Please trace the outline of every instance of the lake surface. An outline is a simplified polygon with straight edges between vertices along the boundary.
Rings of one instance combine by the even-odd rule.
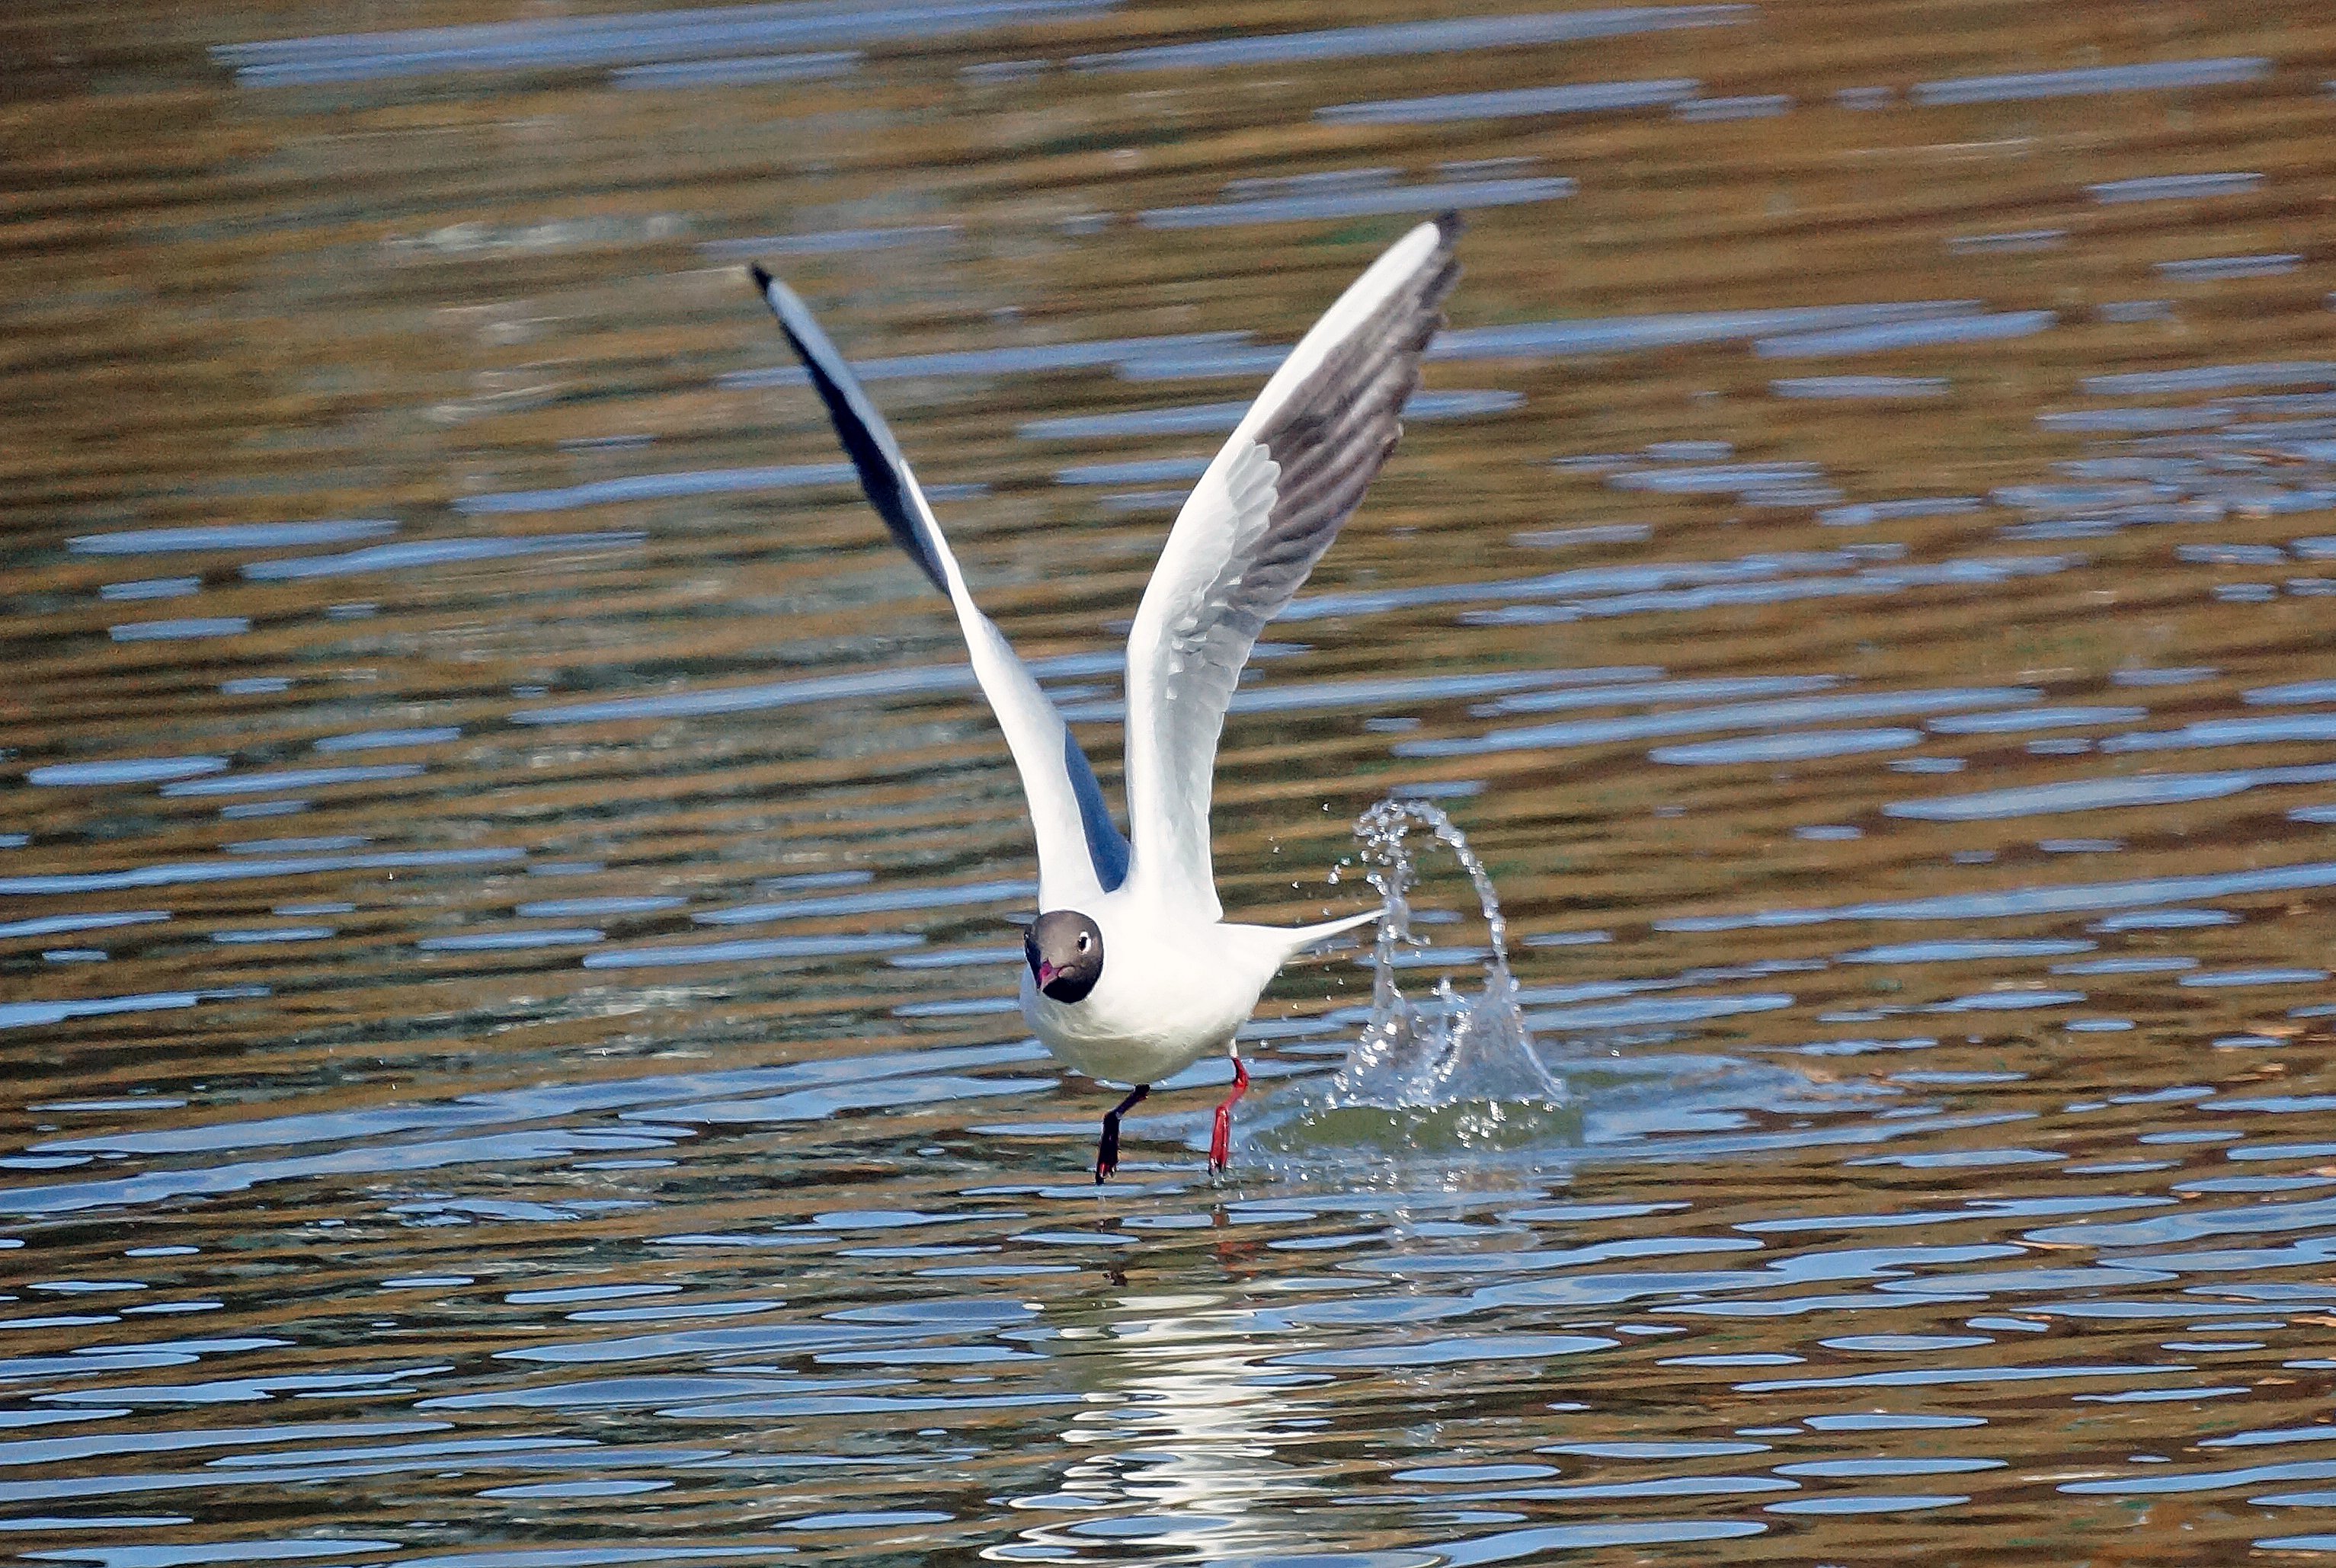
[[[661,10],[418,0],[105,7],[30,0],[0,22],[6,66],[0,704],[0,1553],[97,1568],[256,1563],[502,1568],[802,1560],[1451,1564],[1543,1561],[2224,1563],[2336,1553],[2336,35],[2322,7],[1703,5],[1594,8],[1010,0]],[[1107,1190],[1085,1177],[1106,1096],[1030,1043],[1010,1000],[1035,871],[1015,779],[942,604],[884,539],[743,268],[788,277],[863,370],[938,502],[977,592],[1076,722],[1115,791],[1119,642],[1178,498],[1285,346],[1397,233],[1447,206],[1469,211],[1461,281],[1402,448],[1250,671],[1220,762],[1217,861],[1229,910],[1288,922],[1366,906],[1349,823],[1392,790],[1448,809],[1499,884],[1528,1017],[1570,1112],[1495,1152],[1290,1133],[1274,1112],[1355,1039],[1370,979],[1351,950],[1287,973],[1245,1046],[1260,1080],[1224,1184],[1201,1174],[1214,1061],[1154,1093]],[[1472,977],[1485,933],[1448,862],[1421,896],[1452,913],[1406,978]]]

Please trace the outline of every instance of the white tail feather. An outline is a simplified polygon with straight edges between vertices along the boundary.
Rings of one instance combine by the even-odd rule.
[[[1324,940],[1383,917],[1387,911],[1382,907],[1330,921],[1299,928],[1284,929],[1280,933],[1288,941],[1288,954],[1292,956]]]

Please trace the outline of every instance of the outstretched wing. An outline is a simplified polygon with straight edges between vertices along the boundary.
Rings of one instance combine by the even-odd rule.
[[[891,432],[842,357],[799,297],[760,267],[754,267],[754,279],[807,369],[868,497],[898,543],[953,603],[976,676],[1004,732],[1023,784],[1037,841],[1040,872],[1039,903],[1046,911],[1086,901],[1118,886],[1126,875],[1130,849],[1114,824],[1091,766],[1059,714],[993,623],[977,607],[920,488]]]
[[[1400,435],[1399,409],[1417,385],[1420,354],[1443,322],[1441,305],[1456,278],[1457,214],[1447,214],[1408,233],[1354,282],[1285,359],[1197,484],[1177,518],[1134,622],[1127,650],[1126,792],[1134,842],[1134,877],[1146,895],[1214,919],[1222,913],[1213,885],[1209,817],[1215,754],[1229,698],[1262,626],[1288,604],[1358,502]]]

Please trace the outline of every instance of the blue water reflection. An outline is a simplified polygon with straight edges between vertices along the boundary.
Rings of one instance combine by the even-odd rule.
[[[1851,1562],[1890,1549],[2073,1561],[2171,1527],[2200,1560],[2330,1549],[2331,862],[2336,385],[2313,162],[2325,106],[2302,12],[2204,20],[2162,49],[2059,15],[1971,31],[1929,14],[1848,44],[1747,5],[1332,18],[1034,0],[491,15],[458,0],[423,18],[323,6],[295,39],[226,14],[111,16],[107,44],[17,74],[36,197],[17,214],[11,749],[0,760],[0,1037],[17,1090],[0,1157],[0,1495],[21,1556],[116,1568],[268,1562],[531,1568],[771,1558],[1449,1564],[1700,1552]],[[742,265],[798,272],[930,477],[973,586],[1119,789],[1120,640],[1182,492],[1315,310],[1417,214],[1466,208],[1465,270],[1395,460],[1231,701],[1212,820],[1227,909],[1276,921],[1360,906],[1347,821],[1390,791],[1451,808],[1501,890],[1521,1009],[1569,1105],[1475,1144],[1428,1115],[1291,1134],[1278,1117],[1343,1059],[1370,1008],[1352,949],[1292,967],[1238,1042],[1254,1076],[1225,1181],[1201,1169],[1225,1063],[1202,1060],[1129,1114],[1122,1179],[1086,1180],[1103,1095],[1027,1038],[1013,995],[1034,873],[1015,782],[944,609],[887,550]],[[1438,872],[1391,967],[1431,1013],[1479,975],[1494,938]]]

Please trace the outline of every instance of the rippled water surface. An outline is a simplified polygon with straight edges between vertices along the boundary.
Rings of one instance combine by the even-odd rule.
[[[1720,4],[1611,7],[948,0],[665,9],[449,0],[251,0],[161,7],[26,2],[3,17],[0,380],[0,1554],[101,1568],[277,1562],[526,1568],[769,1560],[1471,1563],[1540,1560],[2225,1563],[2336,1552],[2336,1107],[2329,916],[2336,879],[2335,31],[2321,6]],[[935,493],[973,584],[1116,779],[1117,645],[1178,497],[1282,348],[1394,235],[1444,206],[1470,211],[1462,278],[1401,451],[1253,666],[1226,734],[1215,825],[1227,905],[1273,920],[1364,907],[1348,822],[1391,790],[1436,801],[1466,830],[1502,891],[1522,1006],[1566,1108],[1495,1149],[1272,1137],[1275,1108],[1341,1064],[1370,996],[1354,951],[1287,974],[1246,1043],[1260,1083],[1225,1184],[1200,1174],[1217,1061],[1153,1095],[1105,1192],[1085,1180],[1105,1095],[1027,1040],[1010,998],[1035,873],[1014,777],[944,609],[865,509],[743,265],[789,277],[861,366]],[[1475,971],[1486,938],[1465,879],[1429,879],[1406,983]]]

